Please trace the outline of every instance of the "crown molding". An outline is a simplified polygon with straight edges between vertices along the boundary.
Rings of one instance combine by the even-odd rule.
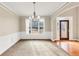
[[[74,3],[70,2],[69,2],[65,4],[60,8],[53,13],[54,14],[50,16],[52,16],[59,15],[71,9],[79,6],[79,3],[75,2]]]
[[[4,3],[0,2],[0,7],[7,11],[11,14],[17,15],[14,11],[7,7]]]
[[[54,12],[51,16],[57,15],[62,9],[69,5],[69,2],[66,2],[66,3]]]

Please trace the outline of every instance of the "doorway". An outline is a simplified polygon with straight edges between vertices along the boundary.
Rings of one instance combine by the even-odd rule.
[[[69,40],[69,20],[60,20],[60,40]]]

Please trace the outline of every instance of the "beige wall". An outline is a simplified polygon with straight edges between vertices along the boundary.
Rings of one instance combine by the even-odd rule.
[[[69,16],[67,17],[72,16],[73,18],[73,25],[72,23],[73,27],[73,38],[75,39],[79,38],[79,7],[74,7],[70,9],[69,8],[73,6],[75,6],[75,2],[74,4],[72,3],[73,4],[69,5],[64,8],[59,12],[52,16],[51,17],[52,21],[51,19],[51,30],[53,34],[53,39],[56,39],[56,18],[59,17],[66,17]]]
[[[45,31],[50,32],[51,30],[51,21],[49,16],[43,16],[41,17],[45,19]],[[20,31],[23,32],[25,31],[25,19],[28,18],[24,16],[20,16]]]
[[[75,8],[73,8],[59,15],[58,17],[62,17],[60,16],[65,17],[67,17],[72,16],[73,18],[73,25],[72,23],[73,27],[73,38],[75,38],[76,40],[77,36],[77,15],[76,10],[77,12],[77,7]]]
[[[24,16],[20,16],[20,24],[19,22],[20,27],[20,31],[23,32],[25,31],[25,25],[26,27],[25,22],[25,18],[28,18]]]
[[[77,13],[76,11],[77,15],[77,24],[76,22],[77,30],[76,28],[77,33],[77,37],[79,40],[79,6],[77,9]]]
[[[43,17],[45,20],[45,31],[50,32],[51,30],[51,20],[50,16],[43,16]]]
[[[19,32],[19,21],[18,16],[17,16],[9,10],[3,6],[0,5],[0,36],[2,36],[10,34],[17,32]]]

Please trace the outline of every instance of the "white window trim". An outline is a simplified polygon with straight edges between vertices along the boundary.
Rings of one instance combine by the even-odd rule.
[[[40,18],[43,19],[43,32],[42,33],[46,32],[45,31],[45,19],[44,18]],[[25,23],[26,27],[26,35],[27,33],[27,25],[26,24],[27,24],[26,20],[30,20],[29,19],[25,19]],[[32,25],[31,28],[31,33],[28,34],[33,34],[32,31]],[[42,34],[39,32],[39,24],[38,26],[38,33]],[[28,22],[28,24],[29,24],[29,23]],[[31,24],[32,24],[32,23],[31,22]]]

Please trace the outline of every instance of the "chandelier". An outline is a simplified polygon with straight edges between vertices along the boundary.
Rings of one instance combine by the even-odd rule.
[[[29,17],[30,18],[33,20],[39,20],[40,18],[40,16],[37,16],[36,13],[36,7],[35,9],[36,5],[36,2],[33,2],[33,7],[34,11],[33,12],[33,16]]]

